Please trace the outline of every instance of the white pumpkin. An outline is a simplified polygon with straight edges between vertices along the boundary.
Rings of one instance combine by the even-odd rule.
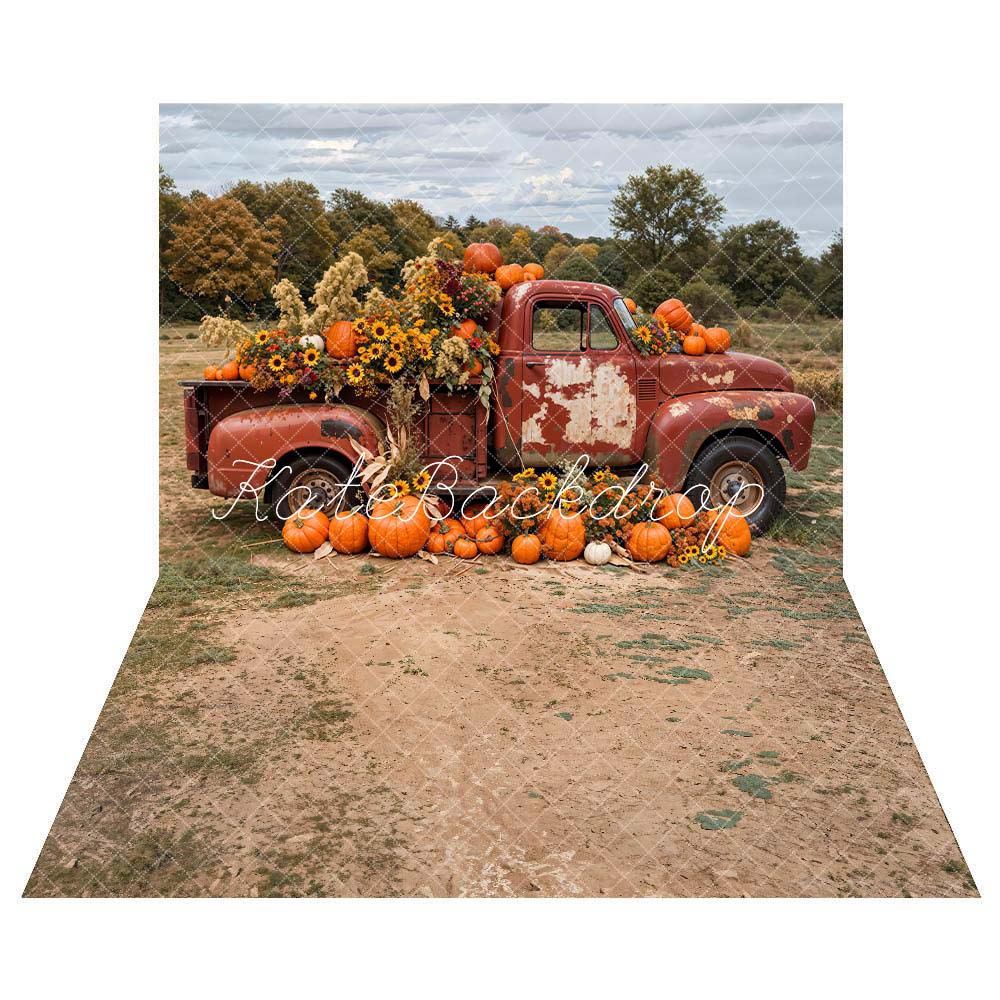
[[[591,565],[598,566],[607,564],[610,560],[612,553],[611,547],[606,543],[602,542],[592,541],[585,547],[584,556],[586,562]]]
[[[323,337],[319,335],[306,335],[299,338],[299,343],[302,348],[312,347],[321,352],[325,352],[325,341]]]

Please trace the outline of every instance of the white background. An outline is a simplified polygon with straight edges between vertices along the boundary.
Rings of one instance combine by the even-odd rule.
[[[559,15],[540,5],[365,4],[348,13],[333,3],[296,8],[272,3],[19,6],[5,15],[2,348],[4,460],[4,764],[3,939],[12,954],[2,967],[17,995],[50,996],[88,983],[106,995],[269,995],[313,986],[343,995],[540,993],[729,992],[751,995],[962,992],[991,960],[985,920],[997,916],[996,584],[997,386],[995,108],[985,99],[994,58],[981,4],[832,5],[720,3],[683,10],[650,4],[578,4]],[[155,580],[157,543],[156,145],[159,100],[845,101],[846,108],[847,372],[846,579],[985,901],[203,901],[23,901],[18,899]]]

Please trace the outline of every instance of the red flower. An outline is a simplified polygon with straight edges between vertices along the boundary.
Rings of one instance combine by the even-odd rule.
[[[478,351],[482,346],[482,340],[477,337],[472,337],[469,342],[471,348]]]

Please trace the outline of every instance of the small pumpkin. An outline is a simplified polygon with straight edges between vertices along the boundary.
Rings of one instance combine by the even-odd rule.
[[[450,552],[456,540],[465,534],[464,528],[460,521],[452,518],[447,518],[435,522],[431,529],[430,534],[425,545],[425,549],[432,554],[440,554],[446,552]]]
[[[477,325],[475,321],[471,319],[466,319],[456,326],[452,328],[453,335],[469,341],[475,335],[477,330]]]
[[[282,537],[288,548],[295,552],[306,553],[314,551],[328,539],[329,521],[324,512],[306,508],[286,520],[282,530]]]
[[[312,347],[316,350],[321,352],[325,350],[325,340],[323,336],[317,334],[300,336],[299,345],[304,349]]]
[[[460,519],[466,534],[468,534],[473,540],[481,528],[495,526],[495,519],[490,519],[487,515],[486,508],[480,508],[473,512],[463,513]]]
[[[592,541],[588,543],[584,551],[584,558],[587,563],[594,566],[599,566],[607,564],[610,560],[612,553],[611,547],[605,542]]]
[[[638,308],[636,302],[632,299],[627,297],[623,300],[629,312],[633,314],[636,313]]]
[[[541,264],[533,263],[529,263],[524,265],[523,266],[523,272],[526,279],[539,280],[544,277],[544,269]]]
[[[688,333],[692,336],[700,336],[704,338],[706,328],[702,325],[698,323],[692,323],[692,324]]]
[[[653,521],[643,521],[636,525],[630,533],[627,542],[627,548],[634,561],[650,563],[662,561],[672,550],[672,539],[669,531],[663,524]]]
[[[453,554],[458,558],[465,559],[471,559],[477,557],[479,550],[476,540],[464,534],[455,540],[452,550]]]
[[[668,529],[675,529],[688,526],[692,523],[696,515],[695,507],[690,499],[682,493],[675,493],[662,498],[657,504],[655,510],[656,519]]]
[[[688,333],[693,323],[693,318],[691,314],[679,299],[671,298],[661,303],[654,312],[655,317],[660,317],[673,329],[685,334]]]
[[[739,512],[728,506],[724,506],[714,511],[709,512],[713,517],[714,522],[709,531],[709,538],[717,532],[716,543],[724,546],[728,552],[741,556],[745,556],[749,553],[752,541],[751,530],[745,517]]]
[[[502,290],[507,290],[524,279],[524,273],[520,264],[508,264],[497,268],[495,275],[495,279],[500,286]]]
[[[494,243],[473,243],[464,251],[463,269],[468,272],[476,272],[492,274],[503,264],[503,259],[499,249]]]
[[[502,551],[504,543],[504,536],[496,527],[490,526],[482,528],[478,531],[475,537],[476,544],[480,552],[486,555],[495,555]]]
[[[226,362],[220,367],[217,379],[229,381],[238,379],[239,375],[239,365],[234,359]]]
[[[256,373],[256,368],[252,365],[241,365],[239,367],[239,378],[243,380],[250,381],[253,379]]]
[[[713,327],[705,330],[702,336],[706,344],[706,349],[708,353],[722,353],[728,350],[731,345],[731,338],[729,333],[725,328],[717,327]]]
[[[329,523],[329,540],[333,548],[338,552],[344,554],[357,554],[365,550],[368,544],[368,520],[361,512],[341,511],[336,513]]]
[[[580,513],[565,514],[560,510],[553,510],[548,515],[539,533],[543,552],[546,557],[558,561],[568,561],[578,558],[583,552],[586,544],[584,523]]]
[[[465,370],[469,373],[471,377],[477,377],[483,372],[483,363],[478,359],[474,358],[469,364],[465,366]]]
[[[216,380],[217,376],[217,370],[216,366],[207,366],[203,371],[203,379],[209,381]]]
[[[541,557],[542,547],[538,534],[522,534],[515,537],[511,546],[511,554],[516,563],[527,565],[537,563]]]
[[[423,503],[419,497],[408,495],[377,502],[372,507],[368,527],[370,544],[380,555],[396,558],[405,558],[413,555],[424,546],[430,534],[431,522]]]
[[[705,354],[706,350],[706,341],[701,337],[688,335],[683,338],[682,347],[684,353],[691,356],[700,356]]]
[[[334,323],[325,330],[323,334],[327,353],[333,358],[344,359],[352,357],[356,354],[357,348],[355,327],[351,321],[342,320]]]

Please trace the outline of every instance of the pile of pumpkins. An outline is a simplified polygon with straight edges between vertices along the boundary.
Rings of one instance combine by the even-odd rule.
[[[498,247],[491,243],[473,243],[464,251],[463,268],[466,272],[475,272],[491,275],[500,287],[502,291],[506,291],[518,284],[542,279],[545,273],[543,267],[535,262],[523,265],[514,263],[504,264],[502,255]]]
[[[460,559],[502,554],[507,540],[501,527],[482,510],[459,518],[432,518],[422,498],[407,495],[373,503],[370,518],[359,512],[341,511],[330,518],[320,510],[304,509],[286,521],[282,533],[287,548],[299,553],[313,553],[328,543],[334,553],[359,554],[369,549],[389,558],[408,558],[423,550],[433,556],[448,554]],[[612,558],[613,546],[604,540],[587,542],[583,516],[556,509],[550,512],[537,533],[519,534],[511,540],[510,553],[516,563],[533,565],[543,557],[562,562],[584,557],[590,565],[604,565]],[[671,531],[692,523],[697,515],[692,502],[681,493],[663,497],[656,507],[657,520],[638,524],[629,535],[626,548],[633,561],[647,563],[665,560],[673,549]],[[750,551],[751,539],[750,527],[742,515],[730,509],[719,512],[712,532],[717,531],[717,543],[733,554],[744,556]]]
[[[653,315],[682,336],[681,346],[684,353],[693,356],[722,353],[726,352],[731,345],[731,334],[723,327],[707,327],[694,321],[693,316],[680,299],[670,298],[659,304],[654,311]],[[625,298],[625,303],[632,313],[637,312],[637,307],[633,300]]]

